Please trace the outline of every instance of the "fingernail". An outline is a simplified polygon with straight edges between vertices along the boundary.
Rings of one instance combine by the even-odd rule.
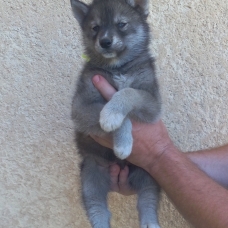
[[[100,76],[98,75],[96,75],[93,77],[93,81],[96,83],[98,83],[100,80]]]

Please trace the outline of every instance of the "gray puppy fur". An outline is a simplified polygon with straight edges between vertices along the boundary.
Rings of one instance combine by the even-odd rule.
[[[74,15],[82,28],[84,44],[86,49],[86,53],[90,60],[84,67],[77,83],[75,95],[73,99],[72,115],[76,128],[76,141],[79,152],[83,159],[81,167],[81,176],[83,201],[90,221],[93,228],[110,228],[110,213],[107,207],[107,195],[110,190],[110,179],[108,168],[110,164],[116,163],[123,167],[128,163],[124,160],[131,154],[133,140],[131,132],[132,126],[130,119],[148,123],[154,122],[159,118],[161,107],[161,102],[158,85],[155,75],[154,62],[150,55],[148,50],[149,38],[149,28],[146,20],[148,13],[148,0],[94,0],[90,6],[76,0],[71,0],[71,4]],[[146,171],[129,163],[129,185],[138,193],[138,206],[141,228],[159,228],[157,216],[157,207],[159,196],[159,187]],[[108,103],[92,84],[92,77],[98,74],[106,78],[108,82],[118,90]],[[103,136],[109,132],[113,134],[114,149],[112,150],[104,147],[95,142],[89,135],[91,134]]]

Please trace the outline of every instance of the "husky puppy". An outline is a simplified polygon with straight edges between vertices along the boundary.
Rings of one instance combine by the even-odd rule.
[[[73,99],[72,111],[72,115],[76,128],[76,141],[79,152],[83,159],[81,167],[81,175],[83,202],[90,221],[93,228],[110,228],[110,213],[107,207],[107,195],[110,190],[110,179],[108,168],[110,164],[116,163],[123,167],[126,163],[125,159],[131,154],[133,140],[131,132],[132,126],[130,119],[150,123],[156,121],[159,117],[161,106],[161,102],[158,85],[155,75],[154,62],[150,55],[148,50],[149,38],[149,28],[146,20],[148,13],[148,0],[95,0],[89,5],[76,0],[71,0],[71,4],[74,16],[78,20],[83,32],[83,38],[86,51],[89,61],[86,63],[77,83],[75,95]],[[149,174],[142,169],[129,163],[129,185],[138,193],[138,206],[141,228],[159,228],[157,216],[157,207],[159,196],[159,188]],[[118,90],[108,103],[92,84],[92,77],[98,74],[106,78],[108,82]],[[94,141],[89,135],[91,134],[103,136],[109,132],[113,134],[114,150],[103,147]]]

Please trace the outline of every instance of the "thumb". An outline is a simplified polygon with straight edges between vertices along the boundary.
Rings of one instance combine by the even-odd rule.
[[[108,101],[112,98],[113,95],[117,92],[115,88],[111,85],[109,83],[105,78],[99,75],[95,75],[92,79],[92,81],[94,85],[105,99]]]

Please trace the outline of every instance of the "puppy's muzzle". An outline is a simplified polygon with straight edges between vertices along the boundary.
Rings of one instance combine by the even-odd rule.
[[[112,40],[108,38],[104,38],[102,39],[101,39],[99,43],[100,43],[100,45],[103,49],[107,49],[111,47],[112,43]]]

